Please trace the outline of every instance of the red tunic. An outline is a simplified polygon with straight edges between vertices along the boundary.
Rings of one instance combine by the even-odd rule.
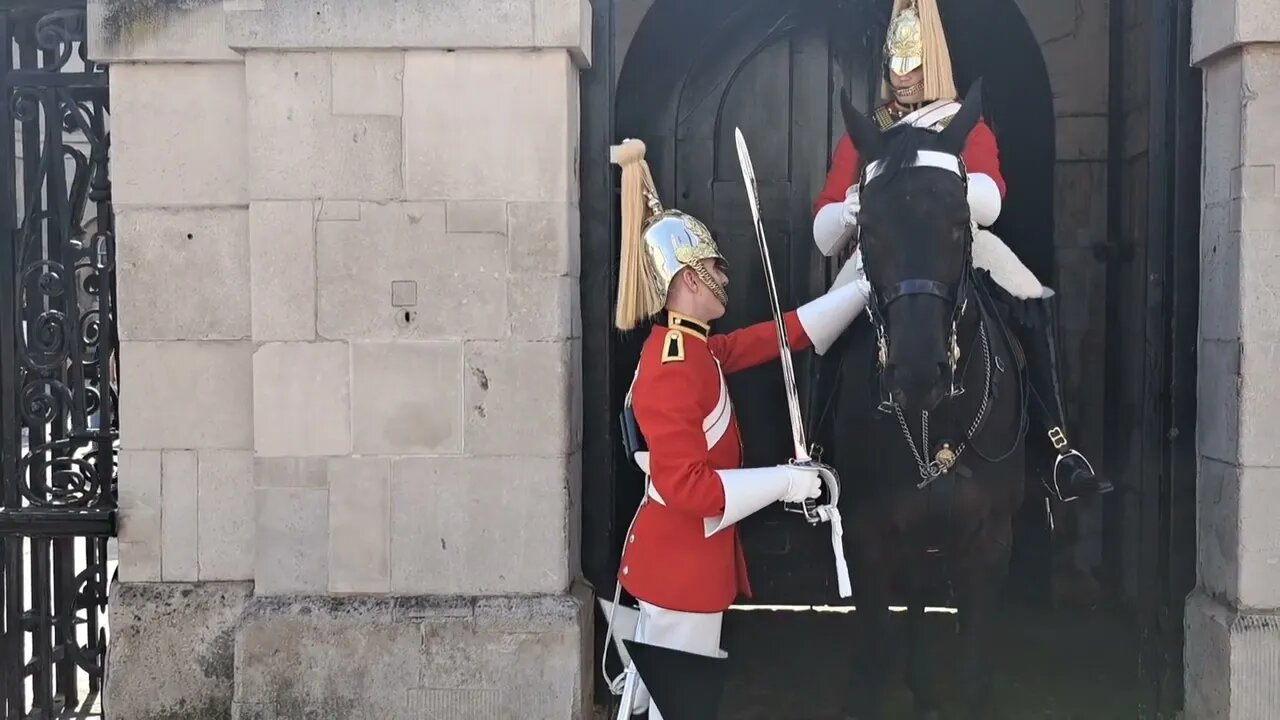
[[[825,205],[836,202],[844,202],[848,188],[856,182],[859,168],[859,154],[847,133],[838,140],[823,190],[815,201],[812,209],[815,214]],[[1000,171],[999,155],[995,136],[984,121],[979,120],[968,137],[962,155],[967,171],[971,173],[981,173],[989,175],[998,187],[1002,200],[1005,194],[1006,186]]]
[[[740,594],[751,596],[745,562],[735,525],[705,538],[703,518],[718,516],[724,508],[724,492],[716,470],[741,468],[741,437],[722,377],[776,359],[779,353],[772,320],[725,334],[708,336],[706,326],[673,314],[669,325],[655,325],[642,350],[632,396],[633,412],[648,447],[650,482],[662,502],[645,495],[626,541],[617,578],[631,595],[662,608],[690,612],[718,612],[726,610]],[[792,351],[808,349],[811,343],[793,310],[783,316]],[[714,425],[713,410],[729,415],[718,432],[704,432],[704,422]],[[676,359],[669,333],[674,329],[680,330],[683,359]],[[710,449],[707,442],[718,435]]]

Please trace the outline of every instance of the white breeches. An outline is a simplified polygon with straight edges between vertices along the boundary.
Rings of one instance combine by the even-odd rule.
[[[692,613],[664,609],[639,600],[640,613],[635,638],[639,642],[709,656],[721,656],[720,644],[723,613]],[[626,720],[627,714],[640,714],[647,708],[650,720],[662,720],[662,714],[654,704],[634,668],[628,668],[622,698],[623,703],[619,711],[618,720]]]

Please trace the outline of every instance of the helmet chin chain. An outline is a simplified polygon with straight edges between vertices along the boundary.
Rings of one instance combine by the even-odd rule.
[[[923,78],[909,87],[894,89],[896,99],[901,103],[910,105],[921,102],[924,95],[924,83]]]
[[[720,302],[723,306],[727,308],[728,300],[727,292],[721,284],[716,280],[702,263],[698,262],[690,265],[691,268],[704,284]]]

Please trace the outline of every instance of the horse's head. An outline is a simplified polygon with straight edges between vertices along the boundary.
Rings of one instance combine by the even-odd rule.
[[[905,125],[882,132],[872,120],[852,108],[847,93],[842,93],[841,101],[847,132],[862,156],[859,243],[872,294],[869,310],[879,341],[883,377],[891,399],[909,411],[933,410],[949,390],[957,358],[956,327],[964,302],[972,241],[965,169],[959,158],[968,136],[981,115],[980,81],[974,85],[950,124],[940,133]]]

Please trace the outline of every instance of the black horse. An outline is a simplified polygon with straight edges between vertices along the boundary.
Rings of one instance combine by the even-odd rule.
[[[962,656],[957,668],[964,693],[964,717],[990,719],[990,627],[1011,556],[1012,519],[1023,501],[1026,388],[1022,359],[1003,304],[993,301],[998,289],[972,263],[973,240],[961,150],[981,114],[981,84],[976,82],[951,123],[939,133],[907,126],[883,132],[869,119],[851,107],[847,93],[840,97],[847,131],[863,157],[859,244],[872,290],[867,322],[858,321],[832,352],[838,353],[839,385],[832,398],[830,440],[834,465],[844,480],[845,543],[851,566],[862,633],[848,714],[861,720],[881,719],[892,651],[889,605],[907,604],[907,679],[919,718],[939,718],[940,703],[928,654],[920,648],[920,626],[926,602],[941,593],[958,607]]]

